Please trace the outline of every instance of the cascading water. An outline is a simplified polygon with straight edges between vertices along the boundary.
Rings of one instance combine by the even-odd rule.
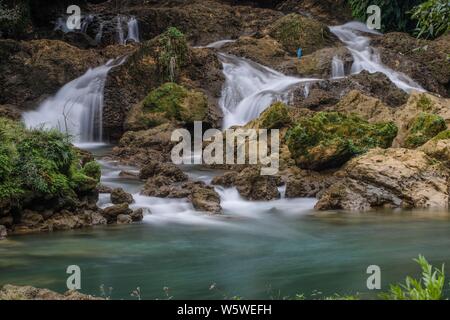
[[[125,38],[123,26],[124,21],[124,17],[122,16],[117,16],[116,28],[117,34],[117,40],[119,44],[125,44]]]
[[[343,62],[339,57],[335,56],[334,56],[332,60],[332,78],[336,79],[345,77],[344,63]]]
[[[107,75],[110,69],[122,63],[124,59],[111,60],[106,64],[93,69],[89,69],[84,75],[64,85],[54,96],[47,99],[34,111],[27,112],[23,114],[23,120],[28,127],[33,128],[38,127],[51,128],[55,128],[72,136],[76,143],[97,142],[101,142],[103,138],[102,129],[103,97],[104,87]]]
[[[133,41],[138,43],[140,42],[139,29],[138,22],[136,18],[135,17],[131,17],[127,23],[128,27],[127,41]]]
[[[228,128],[235,125],[243,125],[256,118],[272,103],[276,101],[282,101],[287,102],[289,99],[289,88],[298,83],[316,81],[319,79],[297,78],[283,75],[283,74],[269,68],[248,60],[220,52],[219,57],[223,65],[223,70],[225,77],[225,82],[219,104],[224,114],[223,128]]]
[[[371,73],[380,72],[384,74],[399,88],[407,92],[411,92],[412,90],[425,91],[422,87],[413,80],[404,74],[393,70],[383,65],[379,54],[374,48],[370,47],[370,39],[358,33],[362,32],[380,35],[380,33],[370,29],[365,24],[358,22],[349,22],[349,23],[339,26],[330,27],[331,32],[335,34],[347,47],[352,54],[354,62],[351,71],[354,74],[359,73],[365,69]]]

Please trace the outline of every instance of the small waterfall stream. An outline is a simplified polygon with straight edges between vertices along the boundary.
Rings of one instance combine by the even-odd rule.
[[[88,70],[85,74],[63,86],[54,96],[47,99],[35,110],[23,114],[23,120],[27,127],[36,128],[36,127],[55,128],[62,132],[66,132],[72,136],[75,143],[82,143],[103,142],[103,136],[102,127],[103,99],[104,87],[107,75],[112,68],[121,64],[126,59],[122,58],[123,59],[111,60],[104,65]]]
[[[332,60],[332,77],[333,79],[337,79],[345,77],[345,73],[344,64],[342,60],[339,58],[340,57],[334,56]]]
[[[360,73],[361,71],[366,70],[371,73],[380,72],[384,74],[399,88],[407,92],[411,92],[412,90],[425,91],[422,87],[409,77],[402,73],[393,70],[383,65],[379,54],[375,49],[370,46],[370,39],[367,37],[360,34],[361,32],[366,33],[380,35],[378,32],[368,29],[365,24],[358,22],[350,22],[343,25],[330,27],[331,32],[335,34],[347,47],[352,54],[354,61],[351,71],[354,74]]]
[[[243,125],[256,118],[272,103],[276,101],[281,101],[288,102],[289,98],[289,89],[294,85],[303,82],[307,83],[320,80],[319,79],[290,77],[269,68],[245,59],[223,53],[219,53],[219,58],[223,65],[223,70],[225,77],[225,82],[219,104],[224,114],[223,128],[228,128],[235,125]]]

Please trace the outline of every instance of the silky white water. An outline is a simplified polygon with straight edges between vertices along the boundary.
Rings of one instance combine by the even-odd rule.
[[[362,32],[381,35],[379,32],[369,29],[365,24],[358,22],[350,22],[343,25],[330,27],[331,32],[335,34],[347,47],[351,53],[354,61],[351,69],[351,73],[354,74],[360,73],[361,71],[366,70],[371,73],[380,72],[384,74],[399,88],[409,93],[413,90],[421,91],[425,91],[422,87],[413,80],[404,74],[393,70],[383,65],[379,54],[375,49],[370,46],[370,39],[367,37],[360,34]]]
[[[335,56],[334,56],[332,60],[332,78],[336,79],[345,77],[344,63],[343,62],[339,57]]]
[[[47,99],[34,111],[27,112],[23,114],[23,120],[27,127],[32,128],[54,128],[71,135],[75,143],[98,142],[103,142],[102,120],[104,93],[104,87],[107,75],[111,68],[122,63],[123,59],[111,60],[106,64],[93,69],[89,69],[85,74],[63,86],[54,96]]]
[[[139,27],[137,19],[135,17],[131,17],[128,22],[127,24],[128,28],[127,41],[140,42]]]
[[[223,128],[228,128],[235,125],[243,125],[256,118],[268,107],[275,101],[282,101],[287,103],[289,99],[289,89],[294,85],[303,82],[317,81],[319,79],[290,77],[269,68],[248,60],[231,55],[220,53],[219,58],[223,65],[223,71],[225,78],[225,82],[219,103],[224,115]]]

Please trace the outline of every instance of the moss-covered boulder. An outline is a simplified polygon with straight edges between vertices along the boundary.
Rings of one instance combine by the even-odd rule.
[[[335,42],[335,38],[326,25],[316,20],[293,13],[285,16],[279,19],[269,27],[268,33],[273,38],[280,42],[283,46],[290,54],[295,55],[298,48],[302,48],[304,54],[309,54],[319,49],[330,46]]]
[[[178,121],[186,123],[191,123],[195,121],[201,121],[205,119],[208,109],[208,101],[206,96],[201,92],[194,90],[189,90],[175,83],[167,83],[150,92],[148,96],[137,107],[139,110],[132,113],[134,118],[129,121],[138,121],[147,128],[156,126],[169,121]]]
[[[336,112],[320,112],[309,118],[299,120],[296,125],[289,130],[286,135],[286,140],[290,151],[298,166],[303,169],[320,170],[339,167],[353,157],[362,154],[375,147],[387,148],[391,146],[393,140],[397,134],[397,128],[395,124],[391,122],[383,123],[370,123],[353,114],[347,115]]]
[[[441,132],[447,129],[447,126],[445,121],[441,116],[434,114],[423,112],[421,112],[410,122],[409,127],[409,131],[406,137],[404,145],[408,148],[416,148],[424,144],[429,140],[434,137]]]
[[[263,112],[259,118],[259,127],[262,129],[279,129],[289,125],[291,121],[288,108],[284,103],[280,102],[276,102]]]
[[[92,162],[82,165],[80,156],[70,142],[68,137],[54,130],[47,131],[41,130],[28,130],[21,123],[0,117],[0,201],[2,205],[1,212],[8,213],[12,207],[23,209],[38,206],[42,207],[54,205],[61,206],[70,205],[76,202],[80,196],[95,192],[100,176],[100,168],[97,163]]]

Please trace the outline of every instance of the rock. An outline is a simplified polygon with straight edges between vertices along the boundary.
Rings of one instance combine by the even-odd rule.
[[[352,160],[341,170],[336,175],[337,181],[321,194],[319,201],[315,208],[319,210],[335,210],[339,209],[355,211],[362,211],[380,207],[423,208],[434,208],[447,209],[449,200],[448,189],[450,174],[447,168],[429,157],[421,151],[398,148],[382,149],[377,148],[370,151],[366,154]]]
[[[285,180],[286,182],[286,197],[289,198],[310,197],[309,198],[318,196],[320,193],[334,183],[335,179],[331,173],[320,173],[312,171],[303,170],[296,168],[291,168]]]
[[[131,215],[132,211],[129,207],[127,203],[123,203],[121,204],[116,205],[103,209],[102,215],[107,219],[108,223],[109,224],[114,223],[117,221],[117,217],[120,215]]]
[[[28,210],[25,210],[21,216],[20,221],[21,224],[30,228],[36,227],[37,225],[41,224],[44,220],[43,216],[40,214],[39,213]]]
[[[120,204],[125,203],[130,204],[134,202],[133,196],[130,194],[126,192],[121,188],[117,188],[111,191],[111,202],[114,204]]]
[[[287,144],[292,155],[297,165],[302,169],[317,170],[321,170],[333,168],[337,168],[355,156],[362,154],[375,147],[387,148],[391,146],[393,140],[397,134],[397,128],[395,124],[391,122],[370,124],[366,121],[355,115],[347,115],[335,112],[318,112],[313,117],[299,120],[296,125],[287,132],[286,137]]]
[[[313,83],[308,85],[308,91],[305,92],[305,84],[297,85],[293,92],[293,105],[298,108],[306,108],[314,110],[324,110],[337,104],[341,98],[353,90],[357,90],[366,95],[379,99],[386,105],[390,107],[397,107],[401,106],[407,102],[408,96],[405,92],[398,88],[391,82],[387,76],[381,73],[370,73],[364,70],[363,72],[340,79],[331,79]]]
[[[286,0],[278,2],[276,9],[286,13],[296,12],[297,13],[313,17],[329,25],[339,25],[349,21],[352,19],[352,14],[348,2],[344,0],[323,0],[319,1],[313,0],[304,0],[300,1],[296,0]]]
[[[447,130],[440,133],[420,147],[418,149],[426,154],[431,157],[441,162],[450,169],[450,131]]]
[[[229,188],[233,186],[234,186],[236,178],[238,174],[238,173],[234,171],[229,171],[231,172],[227,172],[222,175],[214,177],[212,180],[211,184],[221,186],[225,188]]]
[[[256,167],[247,167],[238,174],[235,179],[235,185],[238,191],[241,196],[248,200],[271,200],[279,198],[280,194],[277,187],[280,183],[279,177],[271,176],[261,176],[260,168]]]
[[[394,147],[405,146],[405,141],[410,132],[411,126],[415,119],[422,113],[432,114],[440,117],[445,120],[446,125],[450,126],[450,99],[440,98],[430,94],[426,93],[413,92],[409,98],[405,105],[395,111],[394,118],[399,130],[398,134],[393,145]]]
[[[404,146],[408,148],[414,148],[418,147],[422,145],[435,136],[439,133],[447,129],[447,126],[444,119],[438,115],[428,113],[424,112],[420,112],[408,125],[409,129],[406,137],[405,138]]]
[[[0,226],[0,240],[2,240],[6,239],[7,235],[7,230],[5,226],[1,225]]]
[[[8,39],[9,40],[0,40],[0,84],[0,104],[9,104],[19,106],[22,108],[28,109],[36,107],[40,101],[53,94],[64,85],[70,81],[84,74],[89,67],[94,67],[102,64],[105,60],[95,52],[87,50],[81,50],[64,42],[55,40],[35,40],[24,42],[19,42]]]
[[[92,212],[91,217],[91,224],[94,226],[101,225],[105,225],[107,224],[107,220],[106,219],[101,213],[97,212]]]
[[[139,178],[143,180],[157,176],[161,176],[171,182],[179,182],[186,181],[188,178],[186,174],[179,168],[174,164],[169,162],[165,163],[150,160],[140,171]]]
[[[130,215],[121,214],[117,216],[117,224],[131,224],[133,221]]]
[[[337,42],[337,38],[332,34],[327,26],[316,20],[302,16],[298,14],[289,14],[279,19],[268,27],[268,34],[282,44],[285,50],[291,55],[296,55],[297,49],[302,47],[303,54],[307,55],[319,49],[331,46]]]
[[[139,222],[143,220],[144,215],[144,211],[141,207],[140,209],[134,210],[132,214],[130,216],[133,222]]]
[[[196,210],[207,212],[213,214],[217,214],[221,213],[220,197],[213,187],[201,184],[195,184],[192,189],[190,196],[190,201],[191,199],[193,205]]]
[[[340,47],[324,48],[304,56],[300,59],[295,59],[294,67],[295,69],[295,73],[303,77],[327,79],[332,77],[332,66],[333,58],[336,57],[342,61],[344,65],[344,71],[346,75],[350,74],[353,61],[353,57],[346,47],[342,46]]]
[[[393,116],[395,109],[387,106],[381,101],[378,99],[367,95],[357,90],[352,90],[339,101],[336,105],[331,107],[327,110],[348,114],[354,113],[371,123],[386,121],[395,121]]]
[[[139,180],[139,174],[134,172],[126,171],[122,171],[119,173],[119,177],[132,180]]]
[[[46,223],[49,227],[49,230],[67,230],[78,229],[84,227],[91,226],[90,217],[82,217],[81,215],[77,215],[66,211],[64,211],[56,214],[46,221]]]
[[[259,123],[259,128],[264,129],[280,129],[287,126],[291,123],[291,120],[288,107],[282,102],[276,102],[269,107],[262,113],[258,119]]]
[[[11,215],[7,215],[7,216],[0,217],[0,225],[2,225],[8,228],[11,228],[13,226],[14,222],[14,220],[12,216]]]
[[[388,66],[409,76],[420,84],[426,89],[450,98],[450,61],[447,55],[450,50],[450,35],[445,35],[432,41],[414,38],[407,34],[398,32],[392,32],[376,38],[372,41],[372,45],[375,46],[380,53],[382,62]]]
[[[97,186],[97,191],[100,193],[112,193],[113,189],[113,188],[100,184],[98,185]]]
[[[12,120],[19,121],[21,120],[21,115],[22,111],[19,107],[12,105],[7,104],[5,105],[0,105],[0,117],[8,118]]]
[[[34,287],[28,286],[22,286],[4,285],[0,291],[0,300],[104,300],[104,299],[82,294],[76,291],[69,291],[64,294],[60,294],[50,290],[46,289],[39,289]]]

